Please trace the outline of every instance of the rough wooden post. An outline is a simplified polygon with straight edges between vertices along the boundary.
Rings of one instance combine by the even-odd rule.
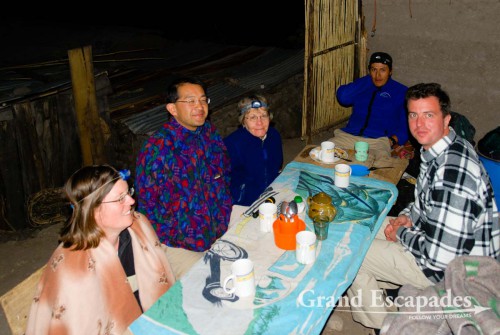
[[[106,162],[104,147],[104,137],[101,126],[101,121],[99,115],[96,96],[92,55],[92,49],[90,45],[85,47],[69,50],[68,52],[76,114],[79,132],[82,155],[82,161],[84,165],[101,164]]]

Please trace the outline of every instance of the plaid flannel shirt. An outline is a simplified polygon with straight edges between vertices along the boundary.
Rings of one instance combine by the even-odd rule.
[[[400,227],[397,234],[402,245],[413,254],[420,268],[431,281],[438,282],[443,278],[445,269],[449,262],[460,255],[472,255],[489,256],[498,259],[500,252],[500,235],[498,211],[489,177],[471,144],[457,135],[451,127],[450,133],[435,144],[429,150],[421,151],[422,162],[415,191],[415,201],[399,214],[409,215],[414,226],[410,228]]]

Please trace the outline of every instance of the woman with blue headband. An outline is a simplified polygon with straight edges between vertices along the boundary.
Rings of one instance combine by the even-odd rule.
[[[129,188],[126,180],[130,174],[127,170],[118,171],[107,165],[83,167],[74,173],[67,182],[64,188],[72,213],[62,230],[60,236],[60,243],[49,260],[35,292],[29,316],[26,334],[122,334],[133,321],[152,306],[154,302],[174,284],[175,280],[171,267],[166,257],[165,246],[160,243],[154,230],[145,216],[134,211],[133,188]]]
[[[281,136],[275,128],[270,125],[272,118],[266,98],[256,94],[245,97],[239,101],[238,106],[240,127],[224,139],[231,161],[231,179],[230,188],[234,203],[243,206],[248,206],[252,204],[281,171],[283,163],[283,153]]]

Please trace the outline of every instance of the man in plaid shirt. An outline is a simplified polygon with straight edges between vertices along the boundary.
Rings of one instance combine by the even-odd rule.
[[[361,301],[360,306],[351,306],[355,320],[370,328],[381,328],[387,310],[382,289],[387,288],[395,288],[405,284],[410,284],[418,288],[424,288],[440,281],[449,262],[461,255],[489,256],[498,260],[500,253],[500,233],[498,211],[489,177],[471,144],[457,135],[449,125],[450,119],[450,100],[446,92],[436,83],[414,85],[409,88],[406,95],[406,99],[410,132],[422,146],[420,171],[415,191],[415,201],[402,211],[397,218],[386,218],[385,227],[378,232],[348,293],[349,298],[360,297]]]

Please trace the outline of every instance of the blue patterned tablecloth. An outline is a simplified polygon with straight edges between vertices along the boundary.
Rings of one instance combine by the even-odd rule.
[[[328,239],[317,242],[317,260],[311,265],[302,265],[296,262],[294,251],[286,251],[276,247],[272,233],[260,233],[258,219],[242,215],[246,207],[234,206],[229,231],[211,247],[203,260],[199,262],[146,312],[128,328],[134,335],[180,334],[320,334],[331,312],[339,299],[352,282],[376,232],[397,198],[397,189],[393,184],[366,177],[352,177],[348,189],[337,188],[333,182],[333,170],[305,163],[291,162],[270,186],[267,194],[273,194],[277,202],[292,200],[297,194],[305,198],[323,191],[331,196],[337,209],[337,216],[330,225]],[[221,289],[221,283],[230,271],[230,265],[238,258],[250,258],[255,263],[256,293],[254,297],[242,298],[227,294]],[[313,231],[311,219],[304,217],[308,230]]]

